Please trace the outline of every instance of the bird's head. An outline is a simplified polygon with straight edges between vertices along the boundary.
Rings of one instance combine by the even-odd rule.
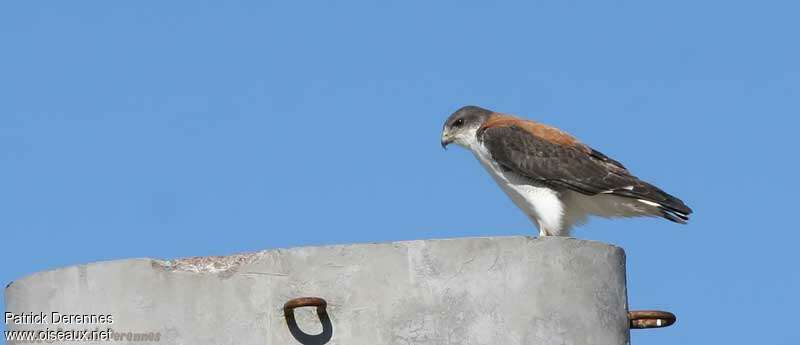
[[[476,106],[464,106],[455,112],[445,121],[441,137],[441,146],[446,149],[447,145],[454,143],[460,146],[469,147],[469,143],[474,142],[475,138],[476,132],[492,114],[492,111]]]

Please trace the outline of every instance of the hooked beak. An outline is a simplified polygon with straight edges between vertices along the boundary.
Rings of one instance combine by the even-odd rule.
[[[442,148],[446,150],[448,145],[453,141],[453,138],[446,133],[442,134],[441,143]]]

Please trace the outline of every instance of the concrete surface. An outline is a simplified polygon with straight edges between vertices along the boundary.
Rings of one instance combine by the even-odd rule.
[[[625,344],[629,342],[624,250],[602,243],[566,238],[493,237],[293,248],[224,257],[193,258],[169,261],[138,259],[94,263],[33,274],[10,284],[5,293],[7,311],[16,315],[23,313],[110,315],[114,323],[54,324],[6,324],[7,330],[78,329],[103,330],[112,328],[114,344],[300,344],[439,344]],[[321,321],[313,308],[298,308],[295,313],[298,329],[290,330],[281,306],[288,300],[302,295],[326,298],[328,319]]]

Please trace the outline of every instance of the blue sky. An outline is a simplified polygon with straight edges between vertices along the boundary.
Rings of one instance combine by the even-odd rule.
[[[3,245],[0,281],[7,282],[33,272],[87,262],[134,257],[172,257],[227,254],[290,246],[473,236],[532,235],[537,232],[464,149],[441,150],[439,137],[442,121],[459,106],[473,104],[525,116],[566,129],[599,150],[625,163],[633,172],[685,200],[697,213],[688,227],[654,219],[616,221],[596,220],[574,232],[577,237],[618,244],[627,250],[630,306],[634,309],[666,309],[678,314],[678,324],[667,329],[632,332],[634,344],[798,344],[800,337],[794,330],[800,283],[796,213],[800,95],[799,7],[795,2],[681,1],[559,1],[504,3],[462,2],[289,2],[191,1],[4,2],[0,7],[0,231]]]

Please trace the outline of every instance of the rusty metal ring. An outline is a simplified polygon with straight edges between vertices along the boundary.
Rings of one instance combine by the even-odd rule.
[[[630,322],[630,328],[635,329],[660,328],[670,326],[676,322],[676,316],[670,312],[653,310],[645,310],[643,311],[632,311],[628,313],[628,315]]]
[[[325,344],[329,342],[333,333],[333,326],[326,309],[327,303],[324,299],[317,297],[302,297],[288,300],[284,305],[284,315],[290,332],[297,341],[303,344]],[[301,307],[316,307],[317,314],[322,325],[322,333],[314,335],[307,334],[300,329],[295,318],[294,309]]]
[[[327,303],[324,299],[317,297],[300,297],[289,300],[285,303],[283,308],[285,316],[291,314],[294,309],[300,307],[317,307],[318,312],[324,311],[326,309]]]

